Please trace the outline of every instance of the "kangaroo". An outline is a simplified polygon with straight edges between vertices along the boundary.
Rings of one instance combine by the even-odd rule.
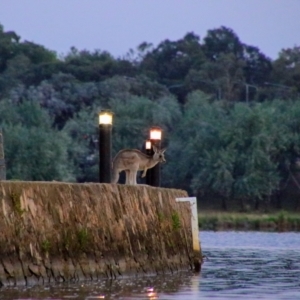
[[[119,173],[124,170],[126,174],[126,180],[125,184],[137,185],[136,179],[138,171],[143,171],[142,177],[145,177],[147,170],[153,167],[157,164],[161,162],[161,163],[165,163],[166,161],[164,156],[165,148],[160,150],[153,146],[154,154],[151,156],[147,155],[136,149],[126,149],[119,151],[113,160],[112,183],[117,183],[119,179]]]

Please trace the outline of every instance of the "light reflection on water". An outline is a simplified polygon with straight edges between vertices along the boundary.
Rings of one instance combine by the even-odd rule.
[[[81,299],[92,300],[97,299],[148,300],[161,299],[165,300],[178,299],[186,300],[207,299],[300,299],[300,233],[232,232],[201,232],[200,236],[203,252],[209,259],[204,264],[200,275],[196,275],[189,272],[182,272],[177,274],[161,276],[153,276],[134,278],[127,278],[95,282],[87,282],[76,284],[62,284],[53,286],[33,286],[29,287],[0,289],[0,299],[24,299],[28,300],[39,299]]]

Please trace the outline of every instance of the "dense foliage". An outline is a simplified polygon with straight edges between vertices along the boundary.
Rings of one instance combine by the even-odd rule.
[[[238,201],[243,210],[250,202],[257,206],[282,190],[297,164],[300,148],[300,46],[281,50],[277,59],[271,60],[256,47],[244,44],[232,30],[225,27],[209,30],[203,39],[191,32],[178,41],[165,40],[155,47],[145,41],[122,58],[115,58],[106,51],[80,51],[73,47],[65,57],[58,57],[56,53],[32,42],[24,41],[14,32],[7,32],[0,24],[0,125],[4,131],[5,153],[8,179],[35,180],[56,180],[88,182],[98,181],[98,136],[97,119],[100,109],[111,109],[114,113],[113,142],[113,154],[125,147],[142,148],[150,126],[159,124],[164,130],[163,146],[169,147],[166,153],[168,162],[163,168],[163,186],[181,188],[200,197],[220,198],[224,209],[232,199]]]

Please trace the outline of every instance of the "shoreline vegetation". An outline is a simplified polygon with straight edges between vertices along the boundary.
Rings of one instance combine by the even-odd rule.
[[[212,230],[216,231],[229,230],[241,230],[264,231],[274,231],[278,232],[293,231],[300,231],[300,215],[299,213],[283,211],[264,213],[255,212],[251,213],[230,212],[210,211],[204,211],[198,214],[198,221],[200,230]]]

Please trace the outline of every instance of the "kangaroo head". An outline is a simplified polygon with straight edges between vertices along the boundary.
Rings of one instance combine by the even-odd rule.
[[[159,162],[160,163],[165,163],[166,161],[165,156],[164,158],[164,153],[166,150],[166,148],[160,149],[159,149],[155,146],[153,146],[154,153],[153,158],[154,160]]]

